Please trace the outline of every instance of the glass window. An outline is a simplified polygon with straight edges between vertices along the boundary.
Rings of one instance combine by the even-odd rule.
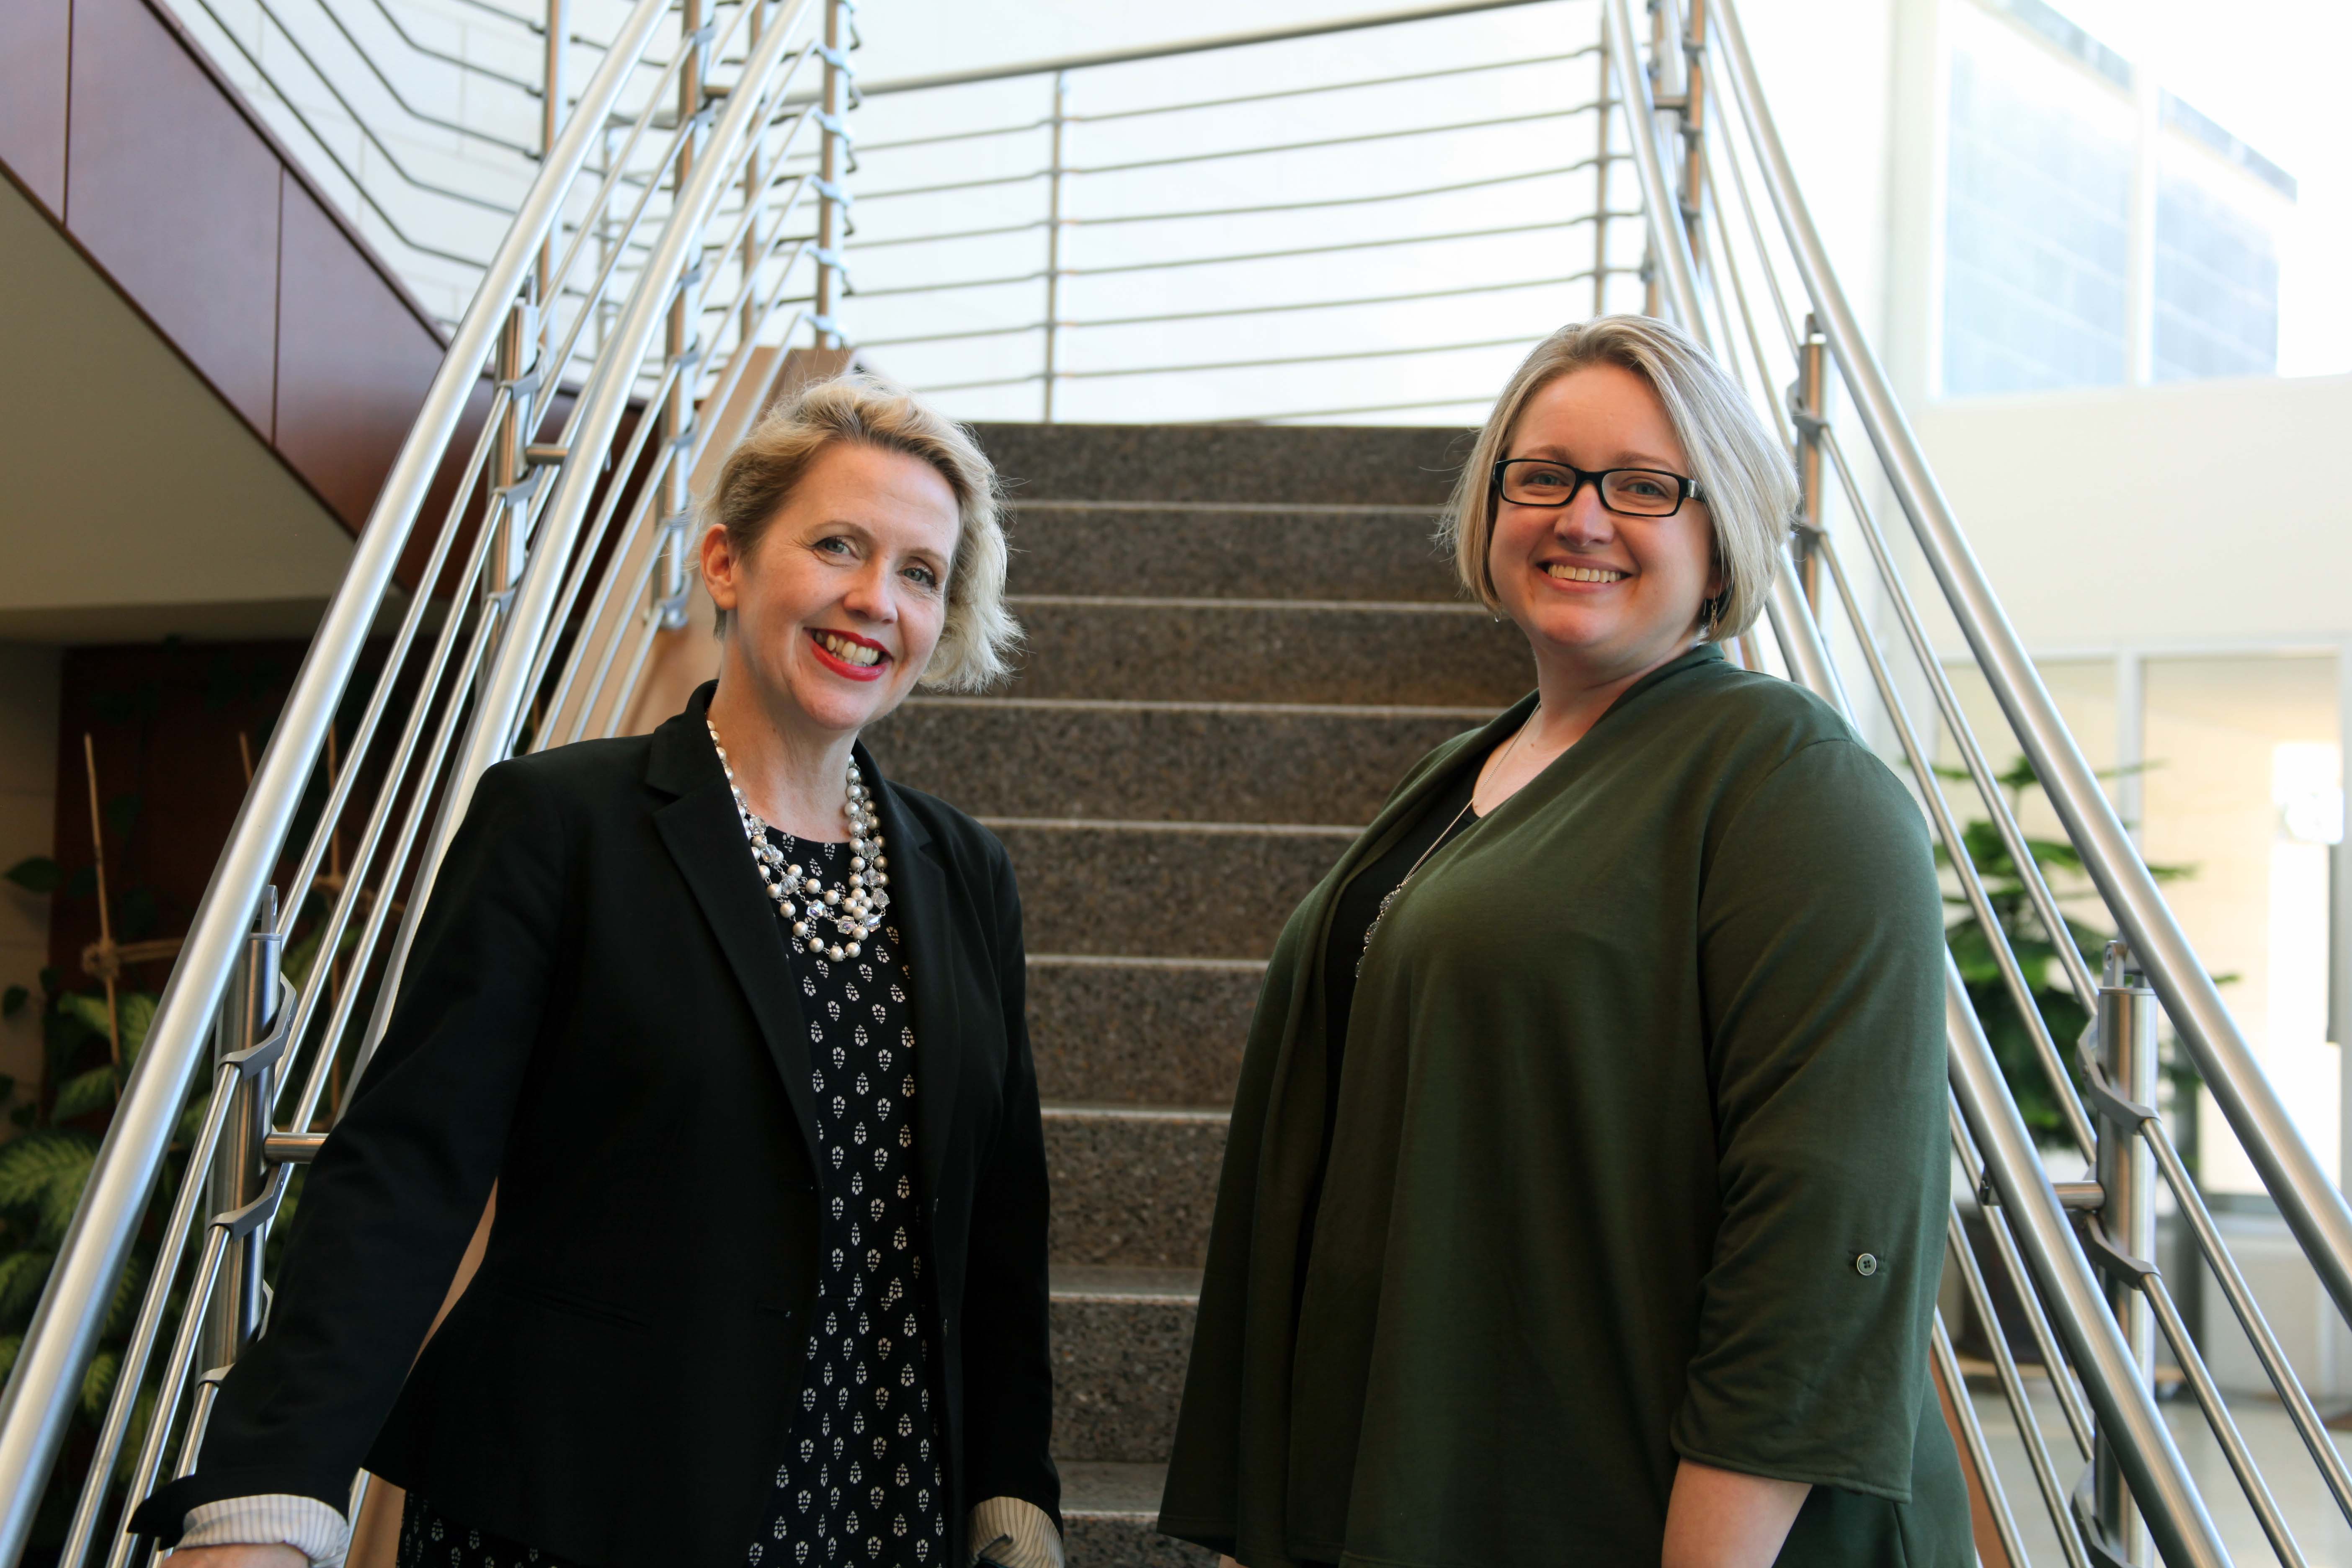
[[[1951,58],[1945,247],[1943,391],[1958,395],[2122,383],[2126,377],[2127,275],[2134,153],[2128,119],[2115,124],[2106,85],[2025,39],[2000,36],[1999,23],[1980,22]]]
[[[2341,770],[2336,661],[2329,658],[2241,657],[2149,659],[2145,677],[2144,850],[2151,864],[2179,868],[2164,886],[2168,901],[2210,972],[2222,979],[2221,994],[2325,1169],[2336,1168],[2338,1142],[2338,1050],[2328,1042],[2329,837],[2340,833]],[[2262,1184],[2208,1095],[2199,1116],[2199,1179],[2210,1193],[2257,1193]]]
[[[2168,173],[2159,184],[2156,215],[2154,377],[2160,380],[2274,374],[2278,360],[2279,264],[2270,228],[2189,178]]]

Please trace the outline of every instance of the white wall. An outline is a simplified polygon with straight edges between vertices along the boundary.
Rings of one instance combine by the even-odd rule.
[[[0,642],[0,871],[26,858],[52,853],[60,657],[58,649]],[[0,1022],[0,1070],[29,1089],[37,1084],[39,1071],[38,972],[47,960],[48,898],[34,896],[9,883],[0,882],[0,988],[23,984],[34,998],[15,1019]],[[13,1130],[0,1120],[0,1137]]]
[[[2352,509],[2333,461],[2352,422],[2352,377],[2230,380],[1938,403],[1914,409],[1916,430],[1976,552],[2026,645],[2039,653],[2158,640],[2185,645],[2307,639],[2332,643],[2352,627]]]

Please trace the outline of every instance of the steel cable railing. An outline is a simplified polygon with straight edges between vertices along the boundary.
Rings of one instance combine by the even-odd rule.
[[[544,586],[569,574],[592,499],[603,518],[647,518],[670,466],[692,460],[697,431],[666,428],[656,405],[672,383],[696,399],[734,393],[809,316],[788,308],[838,290],[842,260],[793,224],[812,205],[824,224],[847,193],[784,166],[804,128],[845,143],[841,117],[784,101],[803,66],[822,58],[835,102],[845,79],[846,0],[638,0],[617,30],[492,254],[284,708],[171,978],[0,1401],[0,1563],[18,1560],[100,1327],[121,1300],[138,1302],[59,1562],[86,1568],[104,1521],[121,1518],[165,1467],[193,1464],[221,1372],[259,1326],[261,1248],[292,1176],[375,1047],[446,834],[487,755],[512,748],[518,677],[562,642]],[[230,979],[247,948],[276,953],[301,931],[314,956],[272,1001]],[[646,362],[648,326],[687,300],[689,331]],[[199,1110],[184,1102],[209,1037],[221,1062]],[[164,1216],[147,1212],[169,1154],[181,1171]],[[102,1553],[110,1566],[142,1559],[141,1544],[118,1533]],[[591,367],[567,410],[553,366]],[[299,892],[280,910],[266,893],[288,868]],[[637,425],[617,470],[604,462],[633,412]],[[153,1238],[142,1294],[126,1272]],[[331,728],[341,742],[340,764],[320,769]],[[354,817],[359,839],[346,866],[340,849]],[[427,513],[427,498],[443,478],[457,482]],[[586,337],[610,300],[612,331]],[[655,435],[663,462],[638,462]]]
[[[2311,1160],[2236,1034],[1991,598],[1844,303],[1778,141],[1730,0],[1659,5],[1646,72],[1627,0],[1606,0],[1610,37],[1631,114],[1634,156],[1664,306],[1713,344],[1799,454],[1818,452],[1875,570],[1876,614],[1849,574],[1816,493],[1797,546],[1819,571],[1892,737],[2062,1116],[2097,1179],[2053,1184],[2020,1119],[1955,970],[1948,984],[1955,1163],[1983,1202],[1957,1201],[1948,1239],[1963,1299],[1988,1332],[1991,1367],[2042,1506],[2069,1564],[2135,1561],[2141,1530],[2171,1564],[2229,1562],[2212,1504],[2200,1491],[2154,1400],[2159,1338],[2259,1539],[2282,1563],[2301,1564],[2305,1552],[2160,1269],[2140,1254],[2155,1233],[2155,1183],[2160,1176],[2203,1267],[2210,1268],[2331,1499],[2352,1523],[2351,1479],[2156,1110],[2128,1086],[2153,1083],[2155,1004],[2160,999],[2315,1266],[2340,1303],[2342,1200]],[[1823,341],[1890,489],[2106,908],[2123,931],[2099,977],[2084,959],[1926,629],[1900,563],[1818,395],[1799,406],[1808,343]],[[1903,694],[1906,674],[1923,684],[2062,970],[2095,1025],[2074,1052],[2040,1027],[2022,960],[1991,910],[1986,885]],[[1780,658],[1792,674],[1843,708],[1819,628],[1791,570],[1770,606]],[[1963,1453],[1987,1486],[1994,1549],[2021,1563],[2028,1552],[1979,1420],[1967,1400],[1956,1399]],[[2008,1324],[2021,1318],[2084,1470],[2074,1483],[2049,1447],[2025,1369],[2010,1349]],[[1876,640],[1882,616],[1911,661],[1896,671]],[[1660,122],[1681,153],[1682,184],[1671,183]],[[1710,112],[1718,71],[1733,114]],[[1784,273],[1811,312],[1800,326]],[[1985,1246],[1971,1241],[1963,1206],[1983,1226]],[[2016,1301],[2000,1305],[1994,1270]],[[1948,1385],[1961,1370],[1938,1356]]]
[[[2352,1523],[2352,1479],[2152,1103],[2153,1026],[2159,999],[2339,1305],[2352,1274],[2351,1226],[2237,1037],[1992,601],[1846,307],[1780,145],[1730,0],[1659,0],[1645,48],[1628,0],[1601,0],[1593,42],[1527,60],[1466,62],[1078,114],[1067,109],[1066,76],[1133,58],[1096,57],[1010,75],[1053,79],[1051,116],[866,145],[884,157],[1056,137],[1039,171],[895,186],[881,198],[955,197],[1045,180],[1055,193],[1045,216],[1004,224],[950,213],[871,246],[928,263],[933,282],[866,289],[869,302],[1045,284],[1045,313],[884,338],[897,350],[1037,337],[1039,369],[933,388],[1055,388],[1512,348],[1528,340],[1455,332],[1443,342],[1070,363],[1064,334],[1454,300],[1583,284],[1601,309],[1612,280],[1646,277],[1659,306],[1709,342],[1811,474],[1797,560],[1779,563],[1764,658],[1893,743],[2087,1172],[2056,1182],[2028,1132],[1956,967],[1947,973],[1952,1157],[1965,1183],[1947,1226],[1954,1273],[2032,1481],[2012,1497],[1940,1317],[1930,1352],[1990,1517],[1985,1552],[2030,1561],[2016,1501],[2038,1501],[2070,1566],[2131,1560],[2142,1527],[2170,1564],[2226,1563],[2223,1534],[2155,1396],[2160,1339],[2259,1538],[2284,1564],[2305,1553],[2162,1271],[2147,1261],[2159,1182],[2339,1510]],[[251,1334],[256,1259],[289,1178],[378,1045],[439,858],[481,771],[509,754],[615,731],[683,600],[684,489],[761,359],[807,325],[835,344],[846,218],[847,9],[842,0],[641,0],[613,41],[501,240],[289,702],[172,980],[0,1408],[0,1563],[14,1562],[99,1324],[111,1306],[175,1132],[188,1145],[62,1562],[84,1568],[100,1520],[119,1516],[166,1461],[192,1461],[219,1370],[209,1346]],[[1082,212],[1061,202],[1076,182],[1591,116],[1591,155],[1391,190]],[[2081,953],[1948,673],[1809,363],[1843,380],[1884,479],[2125,939],[2096,974]],[[1590,59],[1600,96],[1474,121],[1422,112],[1366,135],[1295,136],[1084,163],[1058,140],[1073,127],[1249,110]],[[1165,280],[1220,268],[1591,230],[1590,266],[1465,279],[1449,251],[1433,286],[1184,304]],[[1421,220],[1307,246],[1237,242],[1076,258],[1060,248],[1068,235],[1302,212],[1382,212],[1590,172],[1592,199],[1528,226]],[[1934,763],[1940,722],[2094,1030],[2079,1045],[2054,1037]],[[184,1099],[230,974],[308,928],[318,955],[272,1010],[251,1005],[222,1025],[213,1089],[195,1120]],[[291,857],[293,888],[310,890],[354,812],[361,837],[340,885],[253,920],[313,782],[327,804]],[[957,279],[926,248],[1030,236],[1048,241],[1043,268]],[[1149,278],[1161,296],[1070,312],[1064,285]],[[251,1113],[282,1101],[299,1069],[290,1116],[257,1162],[234,1153]],[[314,781],[324,739],[361,679],[372,679],[340,769]],[[406,554],[421,562],[377,664],[359,668]],[[1459,406],[1441,397],[1409,404],[1265,407],[1271,417],[1337,417]],[[1613,259],[1608,225],[1639,216],[1649,251],[1642,268]],[[1416,26],[1503,6],[1459,3],[1363,24]],[[1639,211],[1610,211],[1610,168],[1633,169]],[[425,492],[445,470],[463,480],[430,521]],[[1869,572],[1850,574],[1842,543],[1859,536]],[[236,1201],[197,1208],[226,1172]],[[982,72],[903,92],[986,85]],[[1195,52],[1281,44],[1265,34]],[[822,94],[795,87],[821,61]]]
[[[1150,418],[1294,418],[1379,414],[1360,395],[1349,404],[1350,364],[1428,365],[1433,384],[1410,408],[1441,412],[1481,396],[1511,351],[1533,342],[1507,313],[1517,291],[1633,304],[1639,268],[1624,250],[1639,216],[1607,203],[1608,167],[1627,156],[1600,131],[1613,99],[1591,0],[1473,0],[1197,42],[869,86],[870,116],[905,117],[862,142],[860,341],[901,379],[971,417],[1115,418],[1149,406]],[[1331,290],[1322,269],[1336,259],[1390,287]],[[1490,331],[1440,325],[1446,300],[1495,318]],[[1304,54],[1302,41],[1344,36],[1348,49]]]

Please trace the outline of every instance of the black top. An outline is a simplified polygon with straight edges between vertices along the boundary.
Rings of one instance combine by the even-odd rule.
[[[1327,1059],[1321,1143],[1300,1228],[1297,1280],[1302,1290],[1314,1237],[1314,1217],[1330,1153],[1333,1130],[1337,1123],[1344,1051],[1360,961],[1385,900],[1397,891],[1415,868],[1480,819],[1470,806],[1484,761],[1483,753],[1432,801],[1423,815],[1386,851],[1349,880],[1337,898],[1324,956]]]
[[[855,957],[835,961],[788,943],[810,1043],[816,1119],[824,1153],[817,1171],[824,1199],[820,1243],[824,1257],[801,1387],[793,1404],[791,1436],[774,1470],[768,1526],[747,1553],[753,1568],[804,1563],[931,1563],[944,1557],[946,1521],[925,1321],[927,1233],[912,1154],[918,1046],[902,980],[900,933],[894,920]],[[831,888],[847,877],[847,846],[796,839],[772,826],[769,838],[790,862]]]
[[[343,1507],[362,1465],[472,1525],[599,1568],[739,1568],[765,1530],[825,1264],[823,1139],[806,1007],[707,731],[709,686],[653,735],[558,747],[488,770],[440,868],[379,1055],[308,1176],[266,1333],[225,1382],[195,1474],[159,1489],[135,1519],[141,1532],[175,1540],[188,1509],[218,1499],[289,1492]],[[924,1317],[947,1479],[947,1562],[961,1561],[967,1502],[1013,1495],[1055,1514],[1059,1489],[1051,1458],[1045,1160],[1029,1044],[1019,897],[1002,844],[974,821],[927,795],[891,784],[859,750],[886,837],[917,1051],[910,1163],[930,1242]],[[499,1215],[475,1281],[417,1354],[495,1181]]]

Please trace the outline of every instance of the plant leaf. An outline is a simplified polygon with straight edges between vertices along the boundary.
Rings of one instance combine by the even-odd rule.
[[[86,1371],[79,1392],[79,1402],[82,1415],[95,1423],[102,1418],[112,1394],[121,1368],[121,1354],[112,1349],[102,1349],[95,1354]]]
[[[62,1123],[111,1106],[115,1101],[118,1087],[115,1069],[110,1062],[88,1070],[68,1080],[58,1088],[51,1110],[52,1121]]]
[[[113,1297],[101,1332],[101,1338],[119,1338],[128,1333],[142,1301],[152,1261],[134,1256],[131,1267],[126,1268],[118,1277]]]
[[[30,1210],[43,1205],[51,1184],[61,1177],[71,1181],[77,1192],[94,1158],[99,1140],[77,1130],[48,1128],[32,1131],[0,1145],[0,1209]]]
[[[104,995],[76,993],[59,998],[59,1008],[101,1039],[111,1038],[113,1021]]]
[[[122,1058],[126,1068],[132,1062],[142,1045],[152,1025],[158,1003],[157,996],[145,992],[132,991],[120,995],[118,1006],[122,1035]]]
[[[44,895],[54,892],[63,882],[64,875],[58,863],[48,857],[31,857],[18,862],[5,873],[6,879],[31,893]]]
[[[0,1334],[0,1381],[5,1381],[11,1373],[22,1343],[22,1335],[17,1333]]]
[[[54,1255],[45,1250],[24,1248],[0,1258],[0,1322],[20,1330],[27,1321],[48,1276]]]
[[[13,1017],[22,1011],[28,1002],[30,994],[27,988],[20,984],[13,984],[6,987],[5,993],[0,993],[0,1017]]]

